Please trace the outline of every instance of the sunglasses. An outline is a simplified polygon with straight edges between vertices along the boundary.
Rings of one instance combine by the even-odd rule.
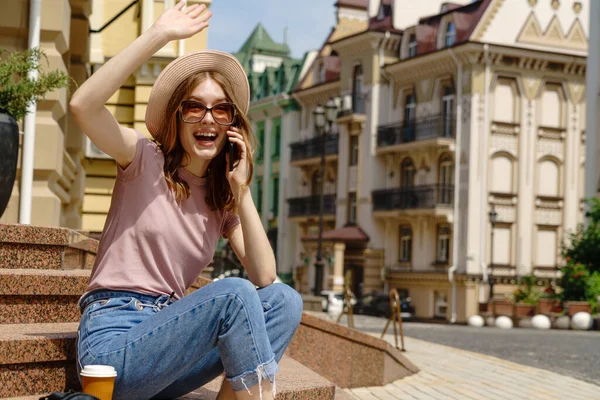
[[[236,107],[234,103],[225,102],[216,104],[211,107],[208,107],[204,104],[200,102],[192,100],[186,100],[181,103],[178,112],[180,117],[183,122],[190,124],[198,123],[201,122],[208,112],[210,112],[214,121],[220,125],[225,126],[230,126],[235,122],[236,112]]]

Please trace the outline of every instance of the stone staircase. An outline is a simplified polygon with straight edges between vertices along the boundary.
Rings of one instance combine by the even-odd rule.
[[[97,249],[97,241],[89,238],[82,234],[65,228],[51,228],[0,224],[0,398],[38,399],[41,394],[79,387],[75,364],[76,331],[79,319],[79,311],[76,303],[86,287]],[[278,392],[277,400],[308,399],[315,400],[346,399],[348,395],[336,388],[334,384],[286,355],[280,365],[281,369],[277,379]],[[219,382],[213,382],[195,393],[184,396],[184,399],[208,400],[216,397]],[[196,287],[202,286],[207,282],[200,279]]]

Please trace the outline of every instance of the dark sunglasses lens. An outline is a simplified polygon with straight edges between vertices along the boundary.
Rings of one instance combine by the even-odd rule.
[[[182,117],[185,122],[197,122],[201,120],[204,116],[206,112],[206,106],[200,103],[196,102],[184,102],[182,105]]]
[[[234,114],[235,110],[233,105],[229,104],[216,104],[212,110],[212,114],[215,121],[221,124],[230,124],[233,122]]]

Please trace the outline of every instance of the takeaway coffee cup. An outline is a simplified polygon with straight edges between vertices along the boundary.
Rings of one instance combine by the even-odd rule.
[[[98,365],[86,365],[81,372],[83,392],[97,397],[101,400],[112,400],[115,379],[117,375],[116,371],[112,366]]]

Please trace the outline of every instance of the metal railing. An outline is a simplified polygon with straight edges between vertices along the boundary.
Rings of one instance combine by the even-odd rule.
[[[454,185],[449,185],[438,184],[434,185],[428,185],[378,190],[372,191],[373,207],[374,211],[383,210],[395,210],[433,208],[438,207],[449,207],[453,205]]]
[[[289,211],[289,217],[308,216],[314,216],[319,214],[320,196],[318,195],[305,196],[307,197],[292,198],[288,199]],[[336,210],[336,194],[324,194],[324,206],[323,211],[324,215],[334,215]]]
[[[436,138],[454,138],[456,130],[455,128],[456,120],[454,115],[437,115],[437,116],[425,118],[419,120],[407,121],[398,124],[384,125],[378,127],[377,138],[377,143],[379,147],[394,145]]]
[[[318,136],[307,140],[290,144],[291,150],[291,160],[294,161],[312,158],[321,156],[322,152],[323,136]],[[338,134],[330,134],[326,135],[325,150],[326,155],[334,154],[338,154]]]

